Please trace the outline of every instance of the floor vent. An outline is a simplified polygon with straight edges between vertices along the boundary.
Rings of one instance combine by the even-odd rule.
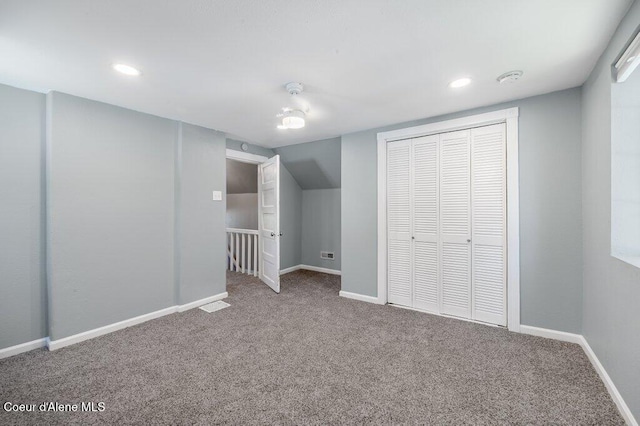
[[[230,306],[231,305],[223,301],[217,301],[212,303],[211,303],[201,306],[200,305],[200,309],[206,311],[204,312],[210,313],[223,309]]]

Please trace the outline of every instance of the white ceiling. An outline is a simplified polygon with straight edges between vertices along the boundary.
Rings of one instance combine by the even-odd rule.
[[[327,138],[351,132],[510,100],[582,85],[632,0],[226,0],[169,0],[51,1],[1,0],[0,5],[0,83],[41,91],[56,90],[227,132],[231,136],[270,147]],[[276,130],[276,113],[291,102],[282,85],[290,81],[301,81],[307,88],[300,98],[311,106],[306,128],[299,130]],[[145,73],[136,79],[117,74],[109,66],[118,61],[139,67]],[[524,70],[524,77],[515,84],[497,85],[496,76],[513,68]],[[459,76],[473,77],[472,85],[455,91],[446,85]]]

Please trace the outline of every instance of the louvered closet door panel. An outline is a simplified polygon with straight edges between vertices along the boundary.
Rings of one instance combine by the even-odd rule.
[[[439,313],[438,304],[438,216],[438,151],[439,137],[435,135],[413,139],[413,236],[415,237],[413,255],[413,307]]]
[[[505,124],[495,125],[472,129],[471,138],[472,214],[472,261],[473,319],[500,325],[506,325],[506,162]]]
[[[470,173],[470,130],[440,134],[440,232],[441,274],[441,291],[440,312],[466,318],[471,318],[471,244],[467,241],[471,238]]]
[[[388,248],[387,258],[388,280],[388,302],[411,306],[411,273],[412,269],[411,260],[411,200],[410,196],[411,180],[410,168],[411,162],[411,140],[392,142],[387,144],[387,226]]]

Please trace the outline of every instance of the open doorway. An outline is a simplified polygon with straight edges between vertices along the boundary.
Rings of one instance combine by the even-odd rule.
[[[255,155],[227,150],[227,173],[226,248],[227,266],[228,270],[236,273],[247,274],[257,277],[277,293],[280,293],[280,235],[280,187],[280,160],[278,155],[269,159]]]
[[[245,163],[227,158],[226,163],[227,190],[226,211],[227,245],[227,259],[228,271],[246,273],[258,277],[259,260],[258,251],[259,247],[258,232],[258,168],[256,164]]]

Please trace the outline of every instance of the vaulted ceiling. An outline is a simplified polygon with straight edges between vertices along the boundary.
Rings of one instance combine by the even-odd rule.
[[[191,0],[187,1],[127,0],[94,1],[78,0],[41,1],[3,0],[0,4],[0,83],[41,91],[56,90],[220,130],[241,139],[271,147],[329,138],[361,130],[491,104],[582,85],[632,0],[457,0],[232,0]],[[305,129],[278,131],[276,114],[286,106],[310,108]],[[138,77],[120,76],[110,66],[119,61],[138,67],[144,73]],[[524,77],[515,84],[499,85],[495,77],[512,69],[524,70]],[[289,81],[302,81],[306,90],[293,102],[282,86]],[[473,79],[472,85],[453,91],[447,83],[464,75]]]

